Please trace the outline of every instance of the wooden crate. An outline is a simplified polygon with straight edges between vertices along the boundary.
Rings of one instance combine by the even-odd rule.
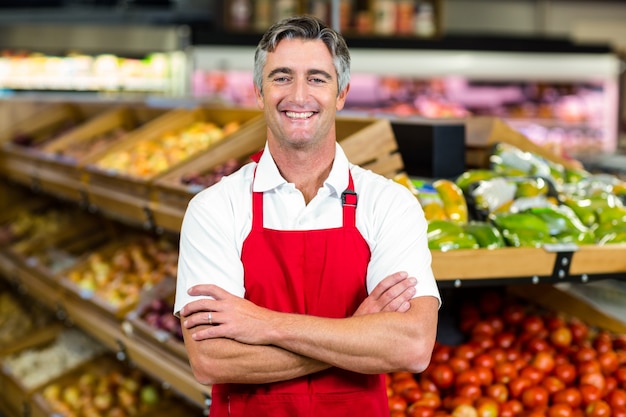
[[[76,126],[84,121],[85,116],[78,106],[70,103],[52,103],[29,117],[16,123],[7,129],[0,131],[0,144],[2,144],[0,167],[1,173],[12,180],[31,186],[35,185],[36,171],[40,153],[39,147],[44,139],[53,137]],[[33,143],[27,147],[13,143],[12,139],[19,135],[25,135],[33,139]]]
[[[84,175],[81,169],[85,161],[104,151],[102,147],[85,152],[82,156],[78,157],[68,155],[69,150],[74,146],[87,145],[99,136],[111,134],[118,130],[119,136],[108,143],[111,144],[124,139],[128,133],[149,121],[165,113],[166,109],[153,109],[140,105],[131,106],[127,105],[121,105],[110,108],[56,139],[45,145],[41,150],[35,172],[38,187],[45,192],[75,201],[84,202],[86,195]]]
[[[171,393],[163,388],[161,384],[156,382],[146,374],[130,367],[126,364],[117,360],[113,354],[105,354],[58,378],[33,392],[29,400],[29,411],[31,417],[43,417],[63,415],[61,411],[56,409],[46,398],[44,394],[47,388],[53,385],[62,390],[68,387],[78,387],[81,380],[84,376],[88,376],[90,380],[94,380],[93,384],[107,382],[106,386],[110,388],[109,392],[112,396],[113,404],[117,404],[123,401],[124,381],[132,380],[137,384],[139,389],[146,384],[150,384],[155,388],[158,395],[158,403],[149,405],[137,403],[138,407],[133,414],[127,410],[126,415],[138,417],[149,416],[164,416],[172,414],[162,414],[160,410],[162,405],[167,411],[172,411],[169,401]],[[93,387],[78,398],[79,402],[92,399],[97,393],[97,387]],[[86,385],[91,383],[82,382]]]
[[[156,302],[165,304],[166,312],[172,320],[179,321],[172,313],[175,295],[175,279],[172,278],[164,281],[143,295],[136,308],[127,314],[122,325],[123,328],[128,337],[142,340],[149,344],[156,344],[161,346],[175,356],[184,361],[188,361],[188,356],[183,341],[170,332],[156,327],[147,322],[145,318],[147,313],[154,311],[151,306]]]
[[[506,143],[514,146],[523,151],[532,152],[548,160],[562,165],[567,168],[573,168],[577,169],[582,168],[582,164],[578,161],[566,158],[560,155],[555,154],[552,150],[541,146],[533,142],[520,132],[514,129],[503,120],[495,117],[482,116],[469,118],[465,120],[466,132],[466,165],[471,168],[488,168],[490,165],[489,159],[494,147],[497,143]]]
[[[22,381],[12,374],[5,365],[0,366],[0,386],[2,389],[2,393],[1,397],[4,402],[4,406],[10,414],[17,416],[23,416],[32,395],[38,387],[28,387],[24,385]],[[55,325],[39,330],[26,339],[20,340],[8,347],[2,349],[2,355],[0,362],[4,362],[5,358],[11,355],[27,349],[44,345],[51,343],[57,336],[61,330],[61,327]]]
[[[153,224],[153,220],[150,212],[150,204],[152,189],[152,184],[157,178],[171,170],[183,165],[193,156],[170,167],[166,170],[155,175],[143,178],[134,177],[120,172],[112,172],[101,169],[97,165],[102,158],[118,152],[126,151],[143,141],[161,138],[165,133],[184,129],[195,122],[210,121],[220,126],[236,121],[241,122],[240,128],[208,148],[211,149],[216,145],[225,141],[235,140],[242,135],[246,135],[249,130],[254,130],[261,119],[259,111],[239,109],[211,108],[197,108],[195,109],[175,109],[137,129],[125,140],[112,146],[105,153],[87,161],[85,165],[87,197],[90,205],[95,209],[148,225]]]
[[[398,146],[389,120],[385,119],[338,116],[336,122],[337,139],[344,150],[350,162],[387,177],[392,178],[404,169],[402,158],[398,150]]]

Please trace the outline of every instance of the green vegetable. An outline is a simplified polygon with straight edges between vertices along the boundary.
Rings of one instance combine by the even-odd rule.
[[[503,237],[499,230],[493,225],[487,222],[475,221],[471,221],[463,227],[465,232],[473,236],[481,248],[486,248],[490,249],[503,247],[506,245]]]

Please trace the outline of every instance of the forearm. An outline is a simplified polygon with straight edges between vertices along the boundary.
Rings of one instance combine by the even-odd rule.
[[[420,297],[411,301],[411,309],[405,313],[393,312],[386,312],[342,319],[331,319],[299,315],[273,314],[268,327],[271,328],[270,342],[287,350],[328,363],[335,366],[361,373],[382,373],[396,370],[423,371],[429,362],[436,335],[438,301],[432,297]]]
[[[224,338],[197,341],[192,339],[188,331],[184,330],[185,344],[194,376],[201,384],[208,385],[220,383],[232,383],[261,384],[288,380],[320,371],[326,369],[331,365],[297,354],[275,346],[250,345]]]

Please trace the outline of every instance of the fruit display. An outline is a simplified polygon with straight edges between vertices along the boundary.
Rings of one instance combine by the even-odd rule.
[[[430,248],[444,251],[458,249],[512,247],[540,247],[547,244],[601,245],[626,242],[626,183],[615,176],[604,174],[594,174],[584,169],[567,168],[530,152],[521,150],[510,144],[500,143],[493,150],[490,169],[474,169],[466,171],[454,180],[440,179],[429,181],[398,176],[395,180],[411,189],[422,205],[429,227],[428,235]]]
[[[108,417],[126,417],[138,415],[153,415],[164,401],[166,394],[161,386],[151,379],[139,369],[122,366],[106,356],[100,359],[92,361],[82,368],[48,384],[38,391],[40,406],[51,415],[62,415],[66,417],[82,416],[95,417],[99,416]]]
[[[504,289],[484,288],[474,291],[466,290],[454,313],[458,344],[437,340],[430,365],[422,374],[399,372],[387,374],[387,391],[392,417],[420,416],[429,417],[536,417],[617,417],[626,415],[626,337],[587,325],[579,318],[541,309],[505,293]]]
[[[180,179],[181,183],[190,187],[202,189],[210,186],[218,182],[223,177],[231,174],[240,168],[246,162],[241,162],[236,159],[232,158],[227,161],[217,166],[206,172],[193,172],[183,175]]]
[[[149,325],[152,329],[166,333],[168,336],[172,337],[179,342],[183,342],[182,330],[180,320],[172,314],[173,308],[173,296],[167,297],[158,297],[154,299],[143,308],[139,313],[139,318]]]
[[[177,247],[164,237],[159,238],[148,235],[140,235],[127,238],[126,242],[120,242],[97,250],[91,253],[84,262],[80,263],[77,267],[67,271],[63,274],[62,283],[69,284],[71,289],[75,289],[84,298],[92,298],[97,301],[101,301],[111,308],[122,314],[135,307],[140,299],[142,292],[147,291],[167,278],[174,278],[176,274],[178,255]]]
[[[120,126],[109,131],[95,135],[87,140],[81,141],[76,141],[54,152],[54,156],[70,161],[75,161],[82,160],[89,156],[105,150],[113,143],[124,138],[130,131]]]
[[[69,119],[64,121],[60,126],[56,127],[52,130],[46,130],[27,132],[19,132],[14,134],[10,140],[11,144],[27,148],[40,148],[44,146],[48,143],[77,126],[77,122]]]
[[[76,328],[64,328],[52,342],[23,349],[2,359],[2,365],[4,372],[10,374],[12,378],[18,381],[21,386],[30,391],[45,384],[105,352],[101,344],[83,331]]]
[[[25,304],[20,302],[20,298],[13,292],[9,290],[0,288],[0,354],[4,348],[8,347],[14,342],[18,341],[42,328],[47,325],[52,321],[50,312],[41,308],[38,304],[30,302],[27,309]]]
[[[149,178],[163,172],[184,160],[206,149],[239,129],[240,123],[236,121],[230,122],[222,126],[208,121],[197,121],[179,131],[170,131],[154,137],[148,137],[139,141],[131,147],[123,150],[110,152],[93,164],[106,172],[119,173],[141,178]]]

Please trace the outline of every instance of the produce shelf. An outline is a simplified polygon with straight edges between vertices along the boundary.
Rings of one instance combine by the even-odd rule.
[[[516,248],[510,247],[494,249],[464,249],[445,252],[433,251],[433,271],[441,287],[493,284],[579,282],[586,282],[592,279],[601,279],[610,277],[623,279],[626,275],[626,244],[613,244],[604,246],[592,245],[575,246],[567,245],[553,247],[547,246],[543,248]]]

